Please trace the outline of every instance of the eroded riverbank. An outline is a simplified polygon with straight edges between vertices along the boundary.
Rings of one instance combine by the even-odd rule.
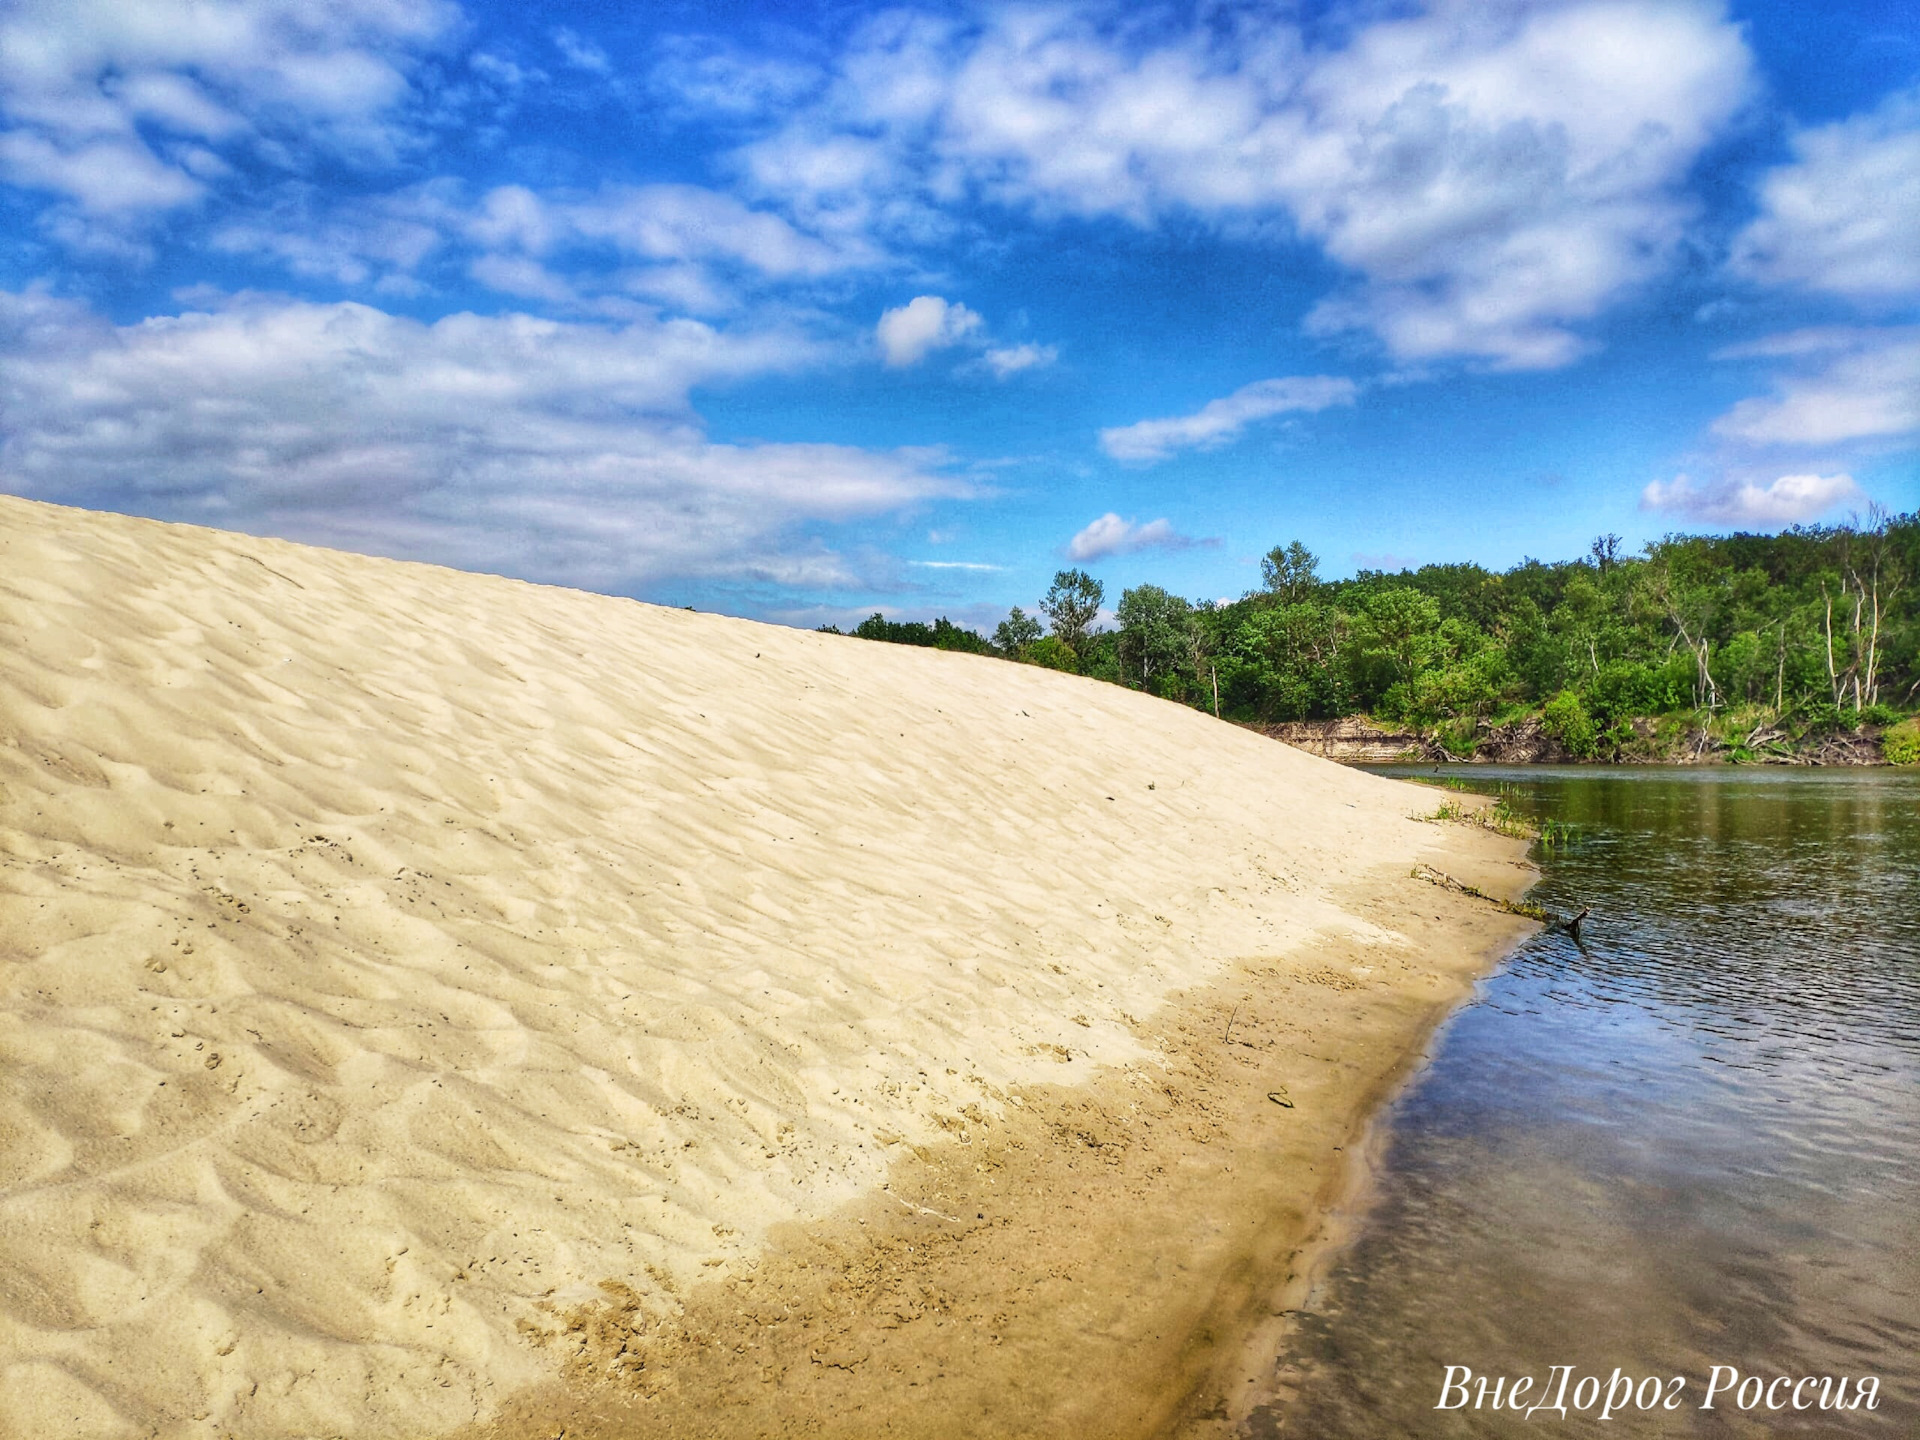
[[[1642,717],[1629,722],[1601,756],[1607,763],[1621,765],[1727,765],[1855,767],[1911,763],[1913,720],[1894,727],[1872,724],[1819,728],[1791,725],[1765,713],[1754,713],[1733,725],[1723,716],[1706,725],[1689,716]],[[1281,722],[1247,727],[1318,756],[1346,764],[1377,765],[1420,762],[1473,765],[1562,765],[1580,762],[1537,716],[1498,724],[1482,720],[1453,733],[1379,725],[1360,715],[1337,719]]]

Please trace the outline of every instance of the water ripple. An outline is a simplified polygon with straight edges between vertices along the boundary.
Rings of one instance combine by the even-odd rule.
[[[1543,1375],[1549,1367],[1700,1377],[1718,1363],[1752,1374],[1881,1376],[1881,1406],[1834,1417],[1699,1409],[1569,1422],[1574,1431],[1629,1435],[1912,1434],[1920,1421],[1920,853],[1920,776],[1902,772],[1490,770],[1464,772],[1478,788],[1504,787],[1516,809],[1573,826],[1570,842],[1544,854],[1539,900],[1552,909],[1594,908],[1583,946],[1546,934],[1526,944],[1445,1031],[1431,1065],[1392,1111],[1390,1149],[1375,1209],[1273,1377],[1276,1400],[1256,1411],[1246,1433],[1332,1440],[1520,1433],[1523,1417],[1433,1409],[1448,1364],[1498,1376]]]

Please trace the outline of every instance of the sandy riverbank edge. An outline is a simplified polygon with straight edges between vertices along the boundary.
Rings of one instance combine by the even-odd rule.
[[[553,1310],[528,1340],[561,1356],[564,1379],[524,1392],[451,1440],[514,1440],[534,1436],[942,1436],[1226,1437],[1275,1392],[1275,1366],[1296,1315],[1364,1216],[1385,1104],[1416,1073],[1433,1032],[1534,925],[1386,866],[1340,897],[1351,912],[1413,941],[1403,969],[1375,978],[1380,950],[1327,936],[1275,963],[1247,957],[1214,982],[1180,994],[1138,1031],[1160,1063],[1107,1069],[1085,1083],[1017,1087],[1004,1113],[932,1147],[902,1147],[884,1190],[819,1221],[781,1226],[759,1257],[673,1299],[678,1316],[659,1323],[642,1291],[610,1276],[599,1301]],[[1519,842],[1457,826],[1436,827],[1433,860],[1490,893],[1516,899],[1537,877]]]

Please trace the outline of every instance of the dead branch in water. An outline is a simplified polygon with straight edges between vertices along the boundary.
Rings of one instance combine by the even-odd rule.
[[[1509,901],[1488,894],[1426,864],[1416,864],[1411,872],[1412,876],[1451,891],[1484,901],[1509,913],[1536,920],[1546,926],[1547,931],[1565,933],[1584,950],[1584,943],[1580,932],[1582,924],[1592,915],[1591,906],[1584,907],[1572,917],[1558,917],[1539,906],[1524,902]]]
[[[1513,902],[1496,897],[1425,864],[1416,864],[1411,873],[1413,877],[1421,879],[1445,889],[1487,902],[1505,911],[1551,925],[1552,917],[1541,907],[1523,902]]]

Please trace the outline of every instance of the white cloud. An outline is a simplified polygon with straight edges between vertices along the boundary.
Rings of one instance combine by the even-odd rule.
[[[651,76],[652,87],[681,107],[736,118],[762,115],[790,108],[825,78],[814,66],[786,56],[747,55],[706,37],[672,36],[660,41],[662,58]]]
[[[1153,548],[1176,550],[1214,543],[1206,540],[1197,540],[1176,531],[1169,520],[1161,518],[1140,525],[1124,520],[1115,512],[1108,512],[1083,528],[1068,543],[1067,554],[1070,559],[1086,562]]]
[[[536,255],[545,253],[566,228],[564,219],[554,214],[550,203],[530,189],[519,184],[494,187],[483,196],[465,222],[466,231],[474,241],[493,249],[517,249]]]
[[[1812,520],[1846,503],[1860,503],[1865,497],[1850,474],[1783,474],[1765,484],[1750,478],[1732,478],[1701,487],[1684,474],[1669,482],[1650,482],[1642,492],[1641,509],[1679,514],[1703,523],[1733,526],[1780,527]]]
[[[701,381],[795,367],[815,358],[808,343],[784,332],[729,334],[690,320],[648,321],[618,327],[460,314],[427,324],[353,304],[317,305],[244,297],[224,309],[115,326],[79,306],[40,294],[0,295],[0,388],[9,398],[0,480],[9,491],[593,587],[615,588],[673,575],[753,576],[784,584],[844,584],[853,574],[817,533],[819,527],[968,492],[938,469],[939,456],[821,444],[718,445],[705,438],[687,395]]]
[[[1736,27],[1709,6],[1649,0],[1538,7],[1441,4],[1428,16],[1370,26],[1347,49],[1314,66],[1284,185],[1301,228],[1366,279],[1356,293],[1318,309],[1313,329],[1369,326],[1400,359],[1477,356],[1505,368],[1545,368],[1569,362],[1585,347],[1573,326],[1659,271],[1679,240],[1690,212],[1679,191],[1693,160],[1750,93],[1750,59]]]
[[[1248,424],[1285,412],[1317,412],[1334,405],[1353,405],[1358,389],[1349,378],[1329,376],[1281,377],[1254,382],[1185,416],[1145,420],[1126,426],[1101,430],[1101,447],[1112,457],[1121,461],[1152,463],[1168,458],[1177,451],[1190,448],[1213,449],[1231,442]]]
[[[449,0],[340,0],[323,6],[292,0],[16,0],[0,19],[0,162],[13,183],[61,193],[90,214],[118,214],[174,208],[201,195],[213,144],[255,143],[256,153],[272,156],[279,141],[296,137],[305,148],[375,160],[389,159],[404,142],[392,123],[417,54],[451,29],[460,12]]]
[[[1731,253],[1735,271],[1764,284],[1792,286],[1864,302],[1911,301],[1920,297],[1920,155],[1920,90],[1891,97],[1873,112],[1800,132],[1794,139],[1795,163],[1771,170],[1760,186],[1761,212],[1736,239]]]
[[[1723,359],[1782,359],[1796,368],[1776,381],[1772,395],[1741,400],[1711,426],[1720,438],[1744,445],[1814,447],[1854,442],[1887,442],[1920,433],[1920,326],[1872,328],[1819,328],[1786,333],[1719,352]]]
[[[98,215],[168,208],[191,200],[202,194],[202,183],[181,169],[164,164],[137,140],[108,139],[62,148],[35,132],[17,131],[0,134],[0,169],[14,185],[58,191],[78,201],[83,209]]]
[[[689,185],[604,186],[596,192],[538,192],[519,185],[497,186],[475,199],[456,178],[442,177],[400,190],[319,207],[311,187],[289,187],[278,202],[214,232],[213,243],[218,250],[272,256],[298,276],[403,289],[427,260],[463,258],[467,274],[501,293],[577,307],[619,293],[644,295],[694,313],[720,312],[735,304],[734,288],[756,282],[819,278],[873,262],[872,254],[856,246],[834,246],[801,232],[784,219],[716,191]]]
[[[488,254],[475,258],[468,270],[472,277],[496,292],[566,306],[576,303],[578,297],[567,283],[536,260],[523,256]]]
[[[1045,367],[1057,360],[1057,347],[1030,342],[1007,346],[993,346],[987,342],[983,318],[963,304],[932,295],[917,296],[906,305],[886,310],[876,326],[875,336],[888,367],[903,368],[918,364],[934,351],[964,344],[980,350],[979,363],[985,365],[1001,381],[1025,370]]]
[[[975,23],[893,12],[869,24],[842,58],[822,98],[741,153],[746,175],[819,226],[859,226],[874,234],[911,233],[944,206],[970,194],[1048,215],[1121,216],[1144,225],[1183,210],[1227,227],[1280,215],[1354,274],[1353,288],[1313,315],[1316,331],[1369,328],[1403,361],[1464,357],[1514,369],[1564,364],[1583,349],[1576,326],[1664,267],[1692,214],[1681,190],[1692,163],[1751,93],[1751,60],[1737,28],[1715,7],[1692,0],[1596,0],[1535,8],[1443,0],[1429,14],[1361,26],[1341,48],[1323,48],[1283,21],[1248,18],[1180,31],[1092,19],[1068,9],[1002,9]]]
[[[1666,511],[1719,525],[1778,526],[1814,519],[1841,505],[1863,503],[1866,497],[1851,474],[1860,463],[1920,439],[1920,327],[1832,327],[1809,328],[1770,335],[1718,351],[1716,360],[1769,362],[1774,368],[1771,393],[1738,401],[1711,424],[1712,446],[1699,462],[1714,478],[1702,484],[1685,475],[1644,487],[1641,508]]]
[[[553,43],[564,59],[575,68],[594,74],[606,75],[611,72],[611,65],[605,51],[569,28],[561,27],[552,32]]]
[[[906,367],[917,364],[933,350],[953,346],[981,328],[981,316],[961,304],[949,302],[940,296],[923,295],[914,298],[907,305],[884,311],[874,333],[889,367]]]
[[[803,232],[778,215],[754,209],[731,195],[688,184],[654,184],[638,186],[608,185],[591,194],[540,194],[520,186],[501,186],[487,193],[461,225],[468,239],[496,253],[471,271],[486,284],[496,275],[511,283],[497,287],[514,294],[538,293],[513,283],[534,272],[533,258],[568,261],[570,289],[613,286],[700,313],[724,311],[734,303],[736,285],[816,279],[874,263],[878,256],[864,243],[832,244]],[[608,255],[638,265],[608,275],[600,262]]]
[[[320,204],[309,188],[299,187],[247,218],[219,227],[210,238],[215,249],[230,253],[272,256],[295,275],[347,285],[393,285],[409,280],[422,263],[442,249],[450,229],[459,222],[459,186],[451,181],[433,181],[404,190],[344,203]]]
[[[1027,369],[1044,367],[1053,364],[1058,355],[1057,347],[1029,342],[1009,347],[988,348],[982,356],[997,378],[1003,379]]]
[[[693,185],[659,184],[640,186],[607,186],[591,197],[551,204],[552,218],[582,240],[604,242],[627,254],[654,261],[721,261],[747,266],[764,275],[779,278],[823,276],[864,260],[802,233],[778,215],[754,210],[732,196]]]

